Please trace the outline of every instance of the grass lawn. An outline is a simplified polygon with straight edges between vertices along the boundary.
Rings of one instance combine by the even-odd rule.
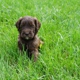
[[[38,0],[0,0],[0,80],[80,80],[80,0]],[[17,45],[18,32],[15,26],[15,22],[21,17],[25,16],[27,15],[37,17],[38,19],[41,23],[41,27],[39,31],[38,36],[44,41],[44,45],[41,47],[40,51],[40,55],[38,61],[35,63],[27,57],[25,51],[23,55],[19,54],[18,48]]]

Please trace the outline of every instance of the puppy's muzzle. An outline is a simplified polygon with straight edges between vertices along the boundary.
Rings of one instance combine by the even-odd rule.
[[[27,40],[31,39],[35,36],[34,35],[33,31],[29,30],[23,30],[21,33],[21,37]]]

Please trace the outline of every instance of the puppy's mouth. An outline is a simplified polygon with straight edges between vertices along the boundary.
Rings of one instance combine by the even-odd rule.
[[[26,40],[29,40],[34,38],[34,35],[33,34],[29,35],[27,35],[21,34],[21,37]]]
[[[22,39],[29,40],[33,39],[35,37],[31,37],[25,36],[26,37],[21,36]]]
[[[28,40],[31,38],[27,37],[24,39]]]
[[[28,31],[22,31],[21,34],[20,34],[23,39],[28,40],[33,39],[35,35],[34,32]]]
[[[33,36],[21,36],[23,39],[28,40],[33,39]]]

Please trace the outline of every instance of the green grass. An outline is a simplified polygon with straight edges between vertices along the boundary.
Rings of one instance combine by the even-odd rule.
[[[80,0],[38,0],[11,0],[0,0],[0,80],[80,80]],[[22,55],[20,55],[18,49],[17,44],[18,32],[15,26],[15,22],[21,17],[27,15],[37,17],[41,23],[41,28],[39,31],[38,36],[44,41],[44,45],[41,47],[40,52],[41,53],[37,62],[35,63],[32,62],[34,61],[29,60],[25,53]]]

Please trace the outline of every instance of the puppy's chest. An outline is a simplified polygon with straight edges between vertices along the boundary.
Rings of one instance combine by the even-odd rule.
[[[29,50],[30,49],[34,49],[34,47],[33,43],[26,43],[25,45],[25,49]]]
[[[28,50],[33,50],[38,47],[38,44],[34,42],[26,42],[24,45],[25,49]]]

